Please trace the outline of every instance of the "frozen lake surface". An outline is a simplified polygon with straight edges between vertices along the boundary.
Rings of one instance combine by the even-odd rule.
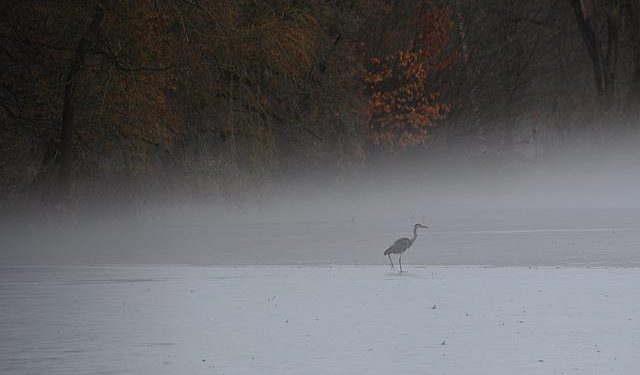
[[[384,266],[295,267],[291,266],[204,267],[161,266],[157,267],[0,267],[0,374],[450,374],[637,374],[640,363],[640,272],[639,268],[473,267],[406,266],[408,273],[399,276]]]
[[[183,213],[153,213],[91,220],[79,219],[68,223],[56,221],[46,224],[10,222],[0,224],[0,265],[95,265],[108,264],[273,265],[381,265],[389,262],[381,253],[398,237],[409,236],[415,222],[429,224],[432,229],[419,232],[419,238],[403,259],[408,263],[430,265],[552,266],[560,265],[640,267],[640,208],[591,208],[463,209],[418,207],[405,210],[406,215],[388,213],[383,207],[373,212],[348,208],[341,212],[333,205],[318,205],[311,216],[307,209],[240,214],[222,214],[214,210],[187,210]]]

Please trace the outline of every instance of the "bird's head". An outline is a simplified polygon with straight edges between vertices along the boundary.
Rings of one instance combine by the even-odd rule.
[[[429,229],[429,226],[424,225],[419,223],[418,223],[414,225],[414,229],[422,228]]]

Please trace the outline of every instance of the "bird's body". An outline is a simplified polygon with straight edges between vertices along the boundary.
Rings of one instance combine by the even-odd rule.
[[[417,228],[424,228],[428,229],[430,227],[420,224],[415,224],[413,231],[413,238],[403,238],[397,239],[386,251],[385,249],[384,255],[389,257],[391,264],[392,269],[395,269],[391,258],[391,254],[400,254],[399,261],[400,267],[400,271],[402,274],[402,266],[401,262],[402,254],[409,248],[410,248],[415,241],[417,237]]]
[[[413,240],[408,238],[400,238],[395,241],[384,253],[384,255],[395,254],[400,254],[404,252],[413,244]]]

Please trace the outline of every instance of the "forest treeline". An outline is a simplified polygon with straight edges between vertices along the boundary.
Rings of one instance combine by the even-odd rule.
[[[640,3],[632,0],[348,0],[140,0],[136,1],[64,0],[7,0],[0,5],[0,199],[28,196],[46,203],[67,200],[79,194],[116,194],[154,184],[193,191],[216,191],[229,196],[279,177],[322,170],[347,171],[360,168],[371,160],[409,154],[426,159],[433,153],[536,156],[564,146],[581,134],[634,134],[640,105]]]

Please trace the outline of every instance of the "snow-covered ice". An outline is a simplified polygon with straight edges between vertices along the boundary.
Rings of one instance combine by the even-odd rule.
[[[2,267],[0,275],[0,373],[9,374],[493,374],[637,374],[640,363],[640,268],[419,267],[407,265],[408,274],[398,275],[385,266],[364,266],[122,267]]]

